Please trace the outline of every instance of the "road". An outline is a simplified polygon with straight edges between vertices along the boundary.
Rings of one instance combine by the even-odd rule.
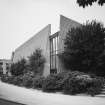
[[[96,97],[86,96],[77,96],[65,95],[57,93],[56,94],[54,93],[45,93],[37,90],[22,88],[24,87],[19,87],[15,86],[0,82],[0,98],[6,99],[12,101],[22,103],[28,105],[105,105],[105,98]]]

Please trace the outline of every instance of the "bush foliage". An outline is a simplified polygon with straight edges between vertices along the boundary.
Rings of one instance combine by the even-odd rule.
[[[28,88],[32,88],[33,87],[32,82],[33,84],[33,77],[32,79],[31,75],[27,74],[24,74],[22,80],[23,78],[23,86],[27,87]]]
[[[85,73],[76,71],[74,72],[65,72],[54,75],[49,75],[45,80],[42,87],[43,91],[50,92],[59,92],[57,91],[64,92],[66,94],[72,94],[70,95],[82,93],[89,94],[93,96],[100,93],[102,88],[103,88],[104,83],[105,83],[103,78],[101,76],[100,78],[95,76],[93,77],[92,77],[89,75]]]
[[[51,92],[62,91],[63,90],[64,82],[67,77],[65,76],[67,76],[67,72],[61,72],[63,73],[53,74],[49,75],[45,80],[43,84],[43,88],[42,86],[43,90],[44,91]]]
[[[105,46],[105,29],[101,23],[94,21],[90,22],[88,22],[80,27],[74,28],[71,29],[68,33],[65,40],[65,45],[64,52],[61,57],[62,57],[62,60],[66,68],[72,70],[78,70],[84,72],[89,72],[97,74],[95,75],[104,76],[105,74],[105,52],[104,54]]]
[[[43,73],[44,66],[45,62],[45,59],[43,55],[42,54],[42,50],[40,49],[36,49],[33,53],[33,54],[29,56],[29,70],[34,72],[35,75],[42,75]]]
[[[105,82],[104,78],[95,76],[91,76],[85,73],[80,72],[76,71],[72,72],[64,72],[56,74],[50,75],[47,77],[46,78],[41,76],[37,76],[35,77],[31,74],[27,73],[23,75],[17,76],[12,76],[10,77],[6,75],[2,76],[1,79],[2,81],[8,83],[20,86],[25,86],[23,87],[29,88],[40,89],[46,92],[61,92],[65,94],[69,94],[72,95],[82,93],[88,94],[92,96],[93,96],[100,93],[102,88],[103,88]]]
[[[93,96],[100,93],[104,83],[102,78],[98,78],[94,77],[96,78],[89,77],[91,76],[84,74],[86,75],[72,76],[70,79],[70,77],[66,79],[66,81],[64,83],[64,93],[68,94],[72,94],[85,93],[89,94]]]
[[[45,63],[45,59],[43,55],[42,54],[42,50],[41,49],[37,49],[28,57],[29,59],[28,60],[24,59],[24,58],[17,62],[12,64],[11,67],[10,71],[12,75],[16,76],[23,75],[25,74],[23,73],[31,72],[35,74],[33,75],[42,75],[43,73],[44,65]]]
[[[22,59],[16,63],[13,63],[11,66],[10,71],[12,75],[16,76],[23,75],[25,71],[26,67],[26,60],[24,58]]]
[[[36,89],[42,89],[43,83],[45,79],[43,76],[36,76],[38,77],[34,77],[33,80],[33,88]]]

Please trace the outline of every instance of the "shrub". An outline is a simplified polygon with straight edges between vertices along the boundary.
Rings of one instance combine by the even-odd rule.
[[[65,79],[67,74],[67,72],[61,72],[63,73],[53,74],[49,75],[44,81],[43,84],[42,89],[43,87],[43,91],[52,92],[62,91],[64,84]]]
[[[55,86],[55,90],[58,91],[62,91],[64,86],[64,83],[67,77],[68,73],[66,72],[62,72],[55,75],[55,83],[56,81]]]
[[[5,74],[1,76],[1,81],[4,82],[8,82],[8,77],[9,79],[8,75]]]
[[[23,76],[22,75],[14,77],[13,83],[14,85],[23,86]]]
[[[99,77],[93,78],[90,76],[85,74],[85,76],[83,73],[82,75],[72,76],[69,75],[66,79],[64,83],[64,93],[67,94],[72,94],[85,93],[89,94],[93,96],[100,93],[104,83],[102,78],[97,78]]]
[[[56,74],[49,75],[44,81],[43,84],[42,89],[43,87],[43,91],[52,92],[62,91],[67,94],[73,94],[82,93],[86,93],[88,88],[91,88],[88,86],[92,86],[90,84],[92,80],[91,76],[90,76],[85,73],[77,71],[72,72],[74,71],[70,72],[64,72]]]
[[[77,93],[77,89],[78,89],[76,85],[77,85],[76,81],[74,79],[76,78],[71,78],[67,79],[64,83],[64,91],[63,89],[64,93],[69,94],[73,94]]]
[[[90,87],[87,87],[87,93],[91,95],[92,96],[93,96],[100,93],[104,85],[104,79],[102,78],[93,78],[92,81],[87,85]]]
[[[3,70],[2,72],[1,67],[0,68],[0,78],[3,74]]]
[[[13,63],[11,66],[10,71],[12,75],[16,76],[23,75],[26,68],[26,60],[24,59],[22,59],[16,63]]]
[[[36,76],[38,77],[33,78],[33,88],[37,89],[41,89],[44,81],[45,79],[45,78],[41,76]]]
[[[34,78],[35,75],[34,74],[32,71],[28,71],[25,73],[23,74],[26,75],[30,77]]]
[[[55,90],[55,86],[56,82],[55,79],[55,75],[49,75],[44,81],[44,82],[42,87],[43,91],[50,92],[54,92]]]
[[[68,75],[66,79],[65,78],[64,87],[64,91],[63,89],[64,93],[69,94],[73,94],[82,93],[86,92],[86,83],[84,78],[86,77],[81,77],[80,75],[76,75],[76,74],[72,72],[71,74],[73,75]]]
[[[7,83],[13,84],[15,82],[13,82],[15,77],[13,76],[7,76]]]
[[[32,53],[33,54],[29,56],[29,63],[28,67],[29,65],[29,70],[33,72],[34,72],[35,75],[39,74],[42,75],[43,73],[44,66],[45,62],[45,59],[43,55],[42,54],[42,50],[41,49],[37,49]]]
[[[23,75],[18,76],[14,77],[14,76],[3,75],[1,78],[2,81],[8,83],[9,83],[20,86],[24,86],[28,88],[42,89],[43,91],[48,92],[55,92],[60,91],[65,93],[66,94],[72,94],[70,95],[81,93],[85,93],[90,95],[93,96],[100,93],[102,88],[103,88],[105,81],[105,79],[101,77],[96,77],[98,76],[92,75],[92,76],[85,73],[80,72],[76,71],[72,72],[64,72],[56,74],[52,74],[45,78],[42,76],[36,76],[35,78],[32,72],[28,72]]]
[[[28,88],[32,88],[33,79],[30,75],[26,74],[24,74],[23,77],[23,86],[24,86]]]
[[[18,76],[14,77],[14,76],[3,75],[1,78],[2,82],[6,82],[7,83],[16,85],[21,86],[22,86],[22,76]]]

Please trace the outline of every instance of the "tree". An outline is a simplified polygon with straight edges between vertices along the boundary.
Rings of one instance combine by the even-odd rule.
[[[98,5],[103,6],[103,5],[105,2],[105,0],[77,0],[77,4],[78,2],[79,6],[82,6],[84,8],[89,5],[91,6],[95,1],[96,3],[97,1]]]
[[[42,54],[42,50],[40,49],[36,49],[30,57],[29,55],[29,67],[30,71],[34,72],[35,75],[40,74],[40,76],[43,72],[45,60],[44,56]]]
[[[90,22],[88,22],[80,27],[74,28],[73,28],[68,32],[65,40],[65,44],[64,53],[62,55],[62,61],[64,61],[64,64],[67,69],[76,70],[87,72],[93,72],[97,74],[100,73],[104,75],[105,75],[105,52],[104,54],[105,46],[105,29],[101,23],[94,21]]]
[[[11,74],[15,76],[22,75],[24,74],[26,67],[26,61],[23,57],[21,60],[16,63],[13,63],[11,66],[10,70]]]

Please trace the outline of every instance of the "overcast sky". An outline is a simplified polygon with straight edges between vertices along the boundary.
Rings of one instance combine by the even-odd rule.
[[[75,0],[0,0],[0,59],[4,59],[2,58],[8,59],[11,57],[12,51],[13,51],[23,43],[48,24],[51,24],[52,26],[52,33],[56,32],[59,28],[59,15],[61,14],[67,17],[82,23],[86,22],[86,20],[93,20],[95,19],[104,23],[105,26],[105,5],[102,7],[99,6],[95,3],[92,7],[88,7],[84,9],[81,7],[79,7]]]

